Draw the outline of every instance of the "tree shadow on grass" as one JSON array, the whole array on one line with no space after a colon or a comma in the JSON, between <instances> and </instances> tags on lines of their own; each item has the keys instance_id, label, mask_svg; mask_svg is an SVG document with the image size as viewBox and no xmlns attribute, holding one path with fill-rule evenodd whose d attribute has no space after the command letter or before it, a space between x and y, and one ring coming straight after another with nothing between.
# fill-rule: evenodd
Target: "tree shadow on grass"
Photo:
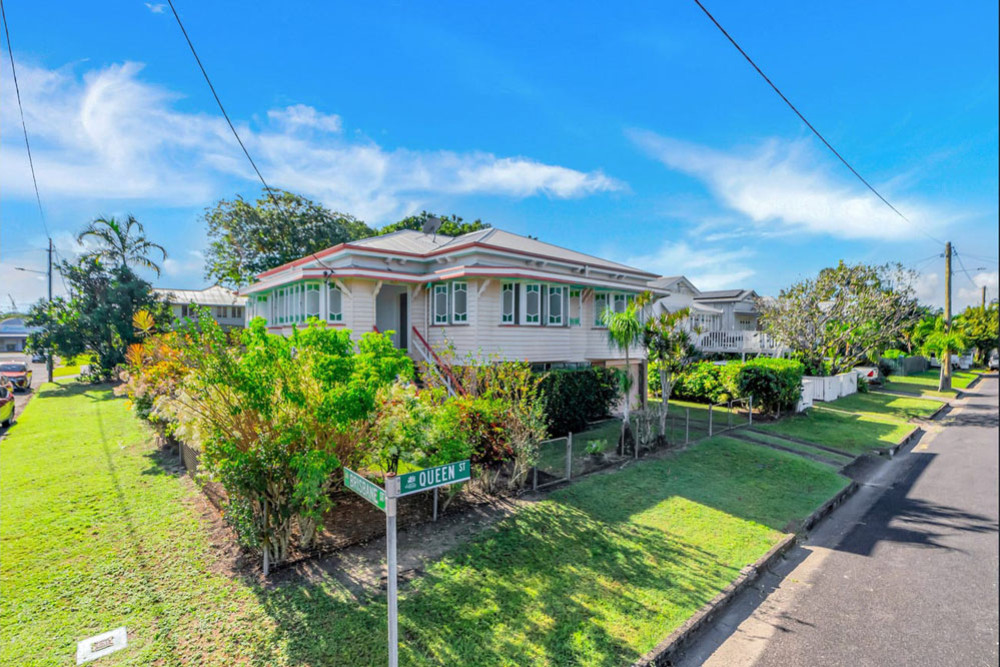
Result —
<instances>
[{"instance_id":1,"label":"tree shadow on grass","mask_svg":"<svg viewBox=\"0 0 1000 667\"><path fill-rule=\"evenodd\" d=\"M80 382L60 382L48 385L40 392L43 397L71 398L82 395L94 402L102 402L116 399L112 391L114 384L110 383L93 384Z\"/></svg>"},{"instance_id":2,"label":"tree shadow on grass","mask_svg":"<svg viewBox=\"0 0 1000 667\"><path fill-rule=\"evenodd\" d=\"M402 592L400 606L400 653L403 664L449 665L570 664L619 665L639 658L634 636L640 628L654 629L648 647L710 599L737 574L739 569L724 565L711 554L655 529L623 522L608 523L570 505L543 502L511 516L432 567ZM293 663L363 665L386 662L386 605L381 594L360 605L335 587L295 583L270 589L256 588ZM274 658L266 650L257 656L254 663L264 665Z\"/></svg>"}]
</instances>

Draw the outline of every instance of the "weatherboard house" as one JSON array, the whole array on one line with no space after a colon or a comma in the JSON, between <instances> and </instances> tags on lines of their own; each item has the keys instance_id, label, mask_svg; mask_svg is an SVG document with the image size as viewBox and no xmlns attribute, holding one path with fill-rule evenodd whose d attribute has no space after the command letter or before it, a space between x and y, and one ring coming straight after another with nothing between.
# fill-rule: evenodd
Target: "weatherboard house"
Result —
<instances>
[{"instance_id":1,"label":"weatherboard house","mask_svg":"<svg viewBox=\"0 0 1000 667\"><path fill-rule=\"evenodd\" d=\"M247 297L248 318L263 317L270 331L286 333L313 316L334 327L344 327L357 336L370 331L390 332L394 345L447 377L448 371L437 352L445 346L453 347L456 360L467 357L525 360L541 368L567 368L594 365L625 368L625 353L610 346L600 315L608 308L620 312L656 278L655 274L495 228L489 228L453 237L407 230L341 244L259 274L257 282L241 290ZM639 347L629 351L636 395L645 396L645 353ZM654 287L655 294L667 293Z\"/></svg>"}]
</instances>

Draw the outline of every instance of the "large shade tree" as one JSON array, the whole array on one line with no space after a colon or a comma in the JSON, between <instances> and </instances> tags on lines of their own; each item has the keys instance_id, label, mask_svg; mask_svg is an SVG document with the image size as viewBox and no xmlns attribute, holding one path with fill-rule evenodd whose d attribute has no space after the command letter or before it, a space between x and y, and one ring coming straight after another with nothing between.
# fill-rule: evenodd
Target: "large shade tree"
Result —
<instances>
[{"instance_id":1,"label":"large shade tree","mask_svg":"<svg viewBox=\"0 0 1000 667\"><path fill-rule=\"evenodd\" d=\"M374 235L373 230L350 214L331 211L321 204L294 193L272 189L270 195L265 189L254 203L239 196L221 200L204 214L209 242L206 258L205 277L223 285L235 288L252 283L257 274L344 242Z\"/></svg>"},{"instance_id":2,"label":"large shade tree","mask_svg":"<svg viewBox=\"0 0 1000 667\"><path fill-rule=\"evenodd\" d=\"M389 224L379 229L378 233L382 235L404 229L418 231L422 231L425 223L431 218L439 218L442 223L436 233L443 236L456 236L488 228L491 226L478 219L472 222L465 222L463 218L455 215L447 216L438 216L423 210L420 214L407 217L395 223Z\"/></svg>"},{"instance_id":3,"label":"large shade tree","mask_svg":"<svg viewBox=\"0 0 1000 667\"><path fill-rule=\"evenodd\" d=\"M976 362L985 363L988 353L1000 344L1000 307L995 303L982 306L968 307L957 319L957 324L968 344L976 349Z\"/></svg>"},{"instance_id":4,"label":"large shade tree","mask_svg":"<svg viewBox=\"0 0 1000 667\"><path fill-rule=\"evenodd\" d=\"M914 292L914 273L897 264L874 265L862 264L848 265L842 261L835 267L823 269L816 278L801 281L781 291L777 299L760 301L761 319L766 329L778 340L791 348L805 365L808 373L823 373L826 369L832 374L844 372L859 364L876 359L906 331L910 329L920 314Z\"/></svg>"}]
</instances>

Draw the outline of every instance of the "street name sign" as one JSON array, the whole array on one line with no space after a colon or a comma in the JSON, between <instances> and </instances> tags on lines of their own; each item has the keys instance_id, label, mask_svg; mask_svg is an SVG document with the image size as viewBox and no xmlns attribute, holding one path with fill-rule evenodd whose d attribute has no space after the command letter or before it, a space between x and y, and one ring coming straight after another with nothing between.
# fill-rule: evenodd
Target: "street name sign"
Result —
<instances>
[{"instance_id":1,"label":"street name sign","mask_svg":"<svg viewBox=\"0 0 1000 667\"><path fill-rule=\"evenodd\" d=\"M357 473L344 467L344 483L347 488L353 491L383 511L386 511L386 494L383 489Z\"/></svg>"},{"instance_id":2,"label":"street name sign","mask_svg":"<svg viewBox=\"0 0 1000 667\"><path fill-rule=\"evenodd\" d=\"M471 478L471 467L469 459L399 475L399 496L404 496L446 485L467 481Z\"/></svg>"}]
</instances>

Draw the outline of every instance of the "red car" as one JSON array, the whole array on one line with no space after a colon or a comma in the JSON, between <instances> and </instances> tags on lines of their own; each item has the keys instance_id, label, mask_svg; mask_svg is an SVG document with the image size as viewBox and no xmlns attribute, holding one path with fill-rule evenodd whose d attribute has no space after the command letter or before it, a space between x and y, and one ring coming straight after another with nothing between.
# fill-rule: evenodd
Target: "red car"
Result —
<instances>
[{"instance_id":1,"label":"red car","mask_svg":"<svg viewBox=\"0 0 1000 667\"><path fill-rule=\"evenodd\" d=\"M5 362L0 364L0 377L3 377L13 385L14 390L29 391L31 384L32 372L26 364L22 362Z\"/></svg>"}]
</instances>

